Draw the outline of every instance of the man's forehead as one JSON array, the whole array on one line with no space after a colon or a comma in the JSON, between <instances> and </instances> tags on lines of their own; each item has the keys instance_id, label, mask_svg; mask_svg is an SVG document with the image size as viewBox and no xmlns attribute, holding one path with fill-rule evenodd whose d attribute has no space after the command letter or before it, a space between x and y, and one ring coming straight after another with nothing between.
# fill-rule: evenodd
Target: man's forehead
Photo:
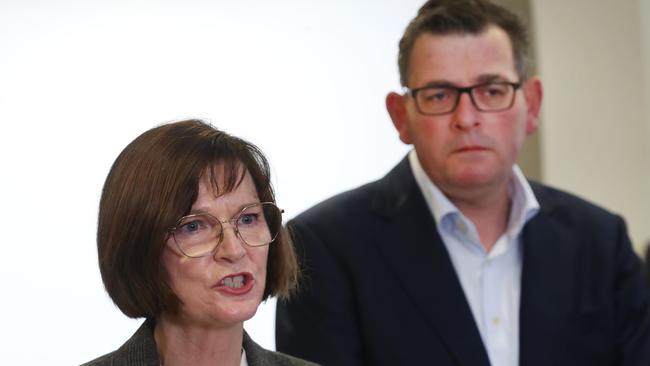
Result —
<instances>
[{"instance_id":1,"label":"man's forehead","mask_svg":"<svg viewBox=\"0 0 650 366\"><path fill-rule=\"evenodd\" d=\"M456 33L442 34L422 33L416 40L413 47L409 66L410 72L409 78L412 83L418 83L410 87L420 86L424 84L443 82L454 84L462 84L482 82L498 79L516 81L517 75L511 41L506 32L495 26L489 26L485 31L478 33Z\"/></svg>"}]
</instances>

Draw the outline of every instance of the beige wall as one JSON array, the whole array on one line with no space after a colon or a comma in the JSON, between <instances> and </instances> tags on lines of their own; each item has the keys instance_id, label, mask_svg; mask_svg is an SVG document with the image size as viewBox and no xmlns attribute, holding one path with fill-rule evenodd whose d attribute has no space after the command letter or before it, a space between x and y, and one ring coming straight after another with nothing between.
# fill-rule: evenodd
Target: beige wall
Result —
<instances>
[{"instance_id":1,"label":"beige wall","mask_svg":"<svg viewBox=\"0 0 650 366\"><path fill-rule=\"evenodd\" d=\"M536 45L537 69L543 80L545 91L540 139L540 155L542 178L545 182L578 194L623 215L627 221L632 239L639 252L650 238L650 108L647 91L650 84L650 5L647 0L531 0L531 7Z\"/></svg>"},{"instance_id":2,"label":"beige wall","mask_svg":"<svg viewBox=\"0 0 650 366\"><path fill-rule=\"evenodd\" d=\"M540 134L534 134L529 136L519 156L518 163L521 168L527 177L536 180L542 180L541 156L540 152L541 146ZM529 0L494 0L494 2L506 7L514 12L523 19L531 29L530 40L531 44L535 43L535 35L532 30L532 26L534 22L530 9L531 5ZM529 57L531 61L529 65L529 72L533 75L537 74L535 59L535 47L531 47L529 51Z\"/></svg>"}]
</instances>

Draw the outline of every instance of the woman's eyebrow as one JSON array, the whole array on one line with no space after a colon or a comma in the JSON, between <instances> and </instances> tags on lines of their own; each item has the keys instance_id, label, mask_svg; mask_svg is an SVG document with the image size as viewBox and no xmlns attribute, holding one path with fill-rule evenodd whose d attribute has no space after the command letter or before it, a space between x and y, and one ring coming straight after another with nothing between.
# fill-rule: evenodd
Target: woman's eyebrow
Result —
<instances>
[{"instance_id":1,"label":"woman's eyebrow","mask_svg":"<svg viewBox=\"0 0 650 366\"><path fill-rule=\"evenodd\" d=\"M260 199L252 201L239 205L240 206L234 208L232 214L230 214L231 217L235 216L241 212L245 207L252 205L261 203ZM192 208L188 214L186 215L204 214L208 214L217 217L217 215L212 214L207 207L199 207L195 208Z\"/></svg>"}]
</instances>

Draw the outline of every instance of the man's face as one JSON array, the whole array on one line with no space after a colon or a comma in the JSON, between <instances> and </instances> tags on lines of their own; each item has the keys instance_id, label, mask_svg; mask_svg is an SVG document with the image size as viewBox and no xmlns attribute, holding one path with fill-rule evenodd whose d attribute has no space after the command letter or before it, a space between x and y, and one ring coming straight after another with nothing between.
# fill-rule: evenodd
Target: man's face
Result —
<instances>
[{"instance_id":1,"label":"man's face","mask_svg":"<svg viewBox=\"0 0 650 366\"><path fill-rule=\"evenodd\" d=\"M447 194L466 189L503 188L509 177L525 137L536 130L541 92L541 85L538 79L531 79L515 92L514 105L509 109L497 112L481 112L473 105L468 94L462 94L455 110L446 115L430 116L419 113L412 97L389 95L387 102L393 120L403 142L414 145L419 159L428 176ZM505 32L497 27L489 27L479 35L465 34L435 35L425 33L417 38L413 47L410 64L409 87L412 89L432 84L444 84L457 87L466 87L490 81L521 82L516 72L510 40Z\"/></svg>"}]
</instances>

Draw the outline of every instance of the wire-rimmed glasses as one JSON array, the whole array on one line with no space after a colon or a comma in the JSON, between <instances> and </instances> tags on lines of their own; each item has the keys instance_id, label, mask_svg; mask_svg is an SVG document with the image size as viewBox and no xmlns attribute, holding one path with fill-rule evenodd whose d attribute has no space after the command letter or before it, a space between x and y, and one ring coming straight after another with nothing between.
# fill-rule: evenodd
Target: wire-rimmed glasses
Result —
<instances>
[{"instance_id":1,"label":"wire-rimmed glasses","mask_svg":"<svg viewBox=\"0 0 650 366\"><path fill-rule=\"evenodd\" d=\"M516 83L501 81L495 81L475 85L467 87L457 87L449 85L428 85L423 87L411 89L405 88L406 94L414 98L418 111L422 114L435 116L452 113L456 108L463 93L468 93L475 108L480 111L487 112L496 112L506 110L512 107L516 94L516 90L521 87L521 83Z\"/></svg>"},{"instance_id":2,"label":"wire-rimmed glasses","mask_svg":"<svg viewBox=\"0 0 650 366\"><path fill-rule=\"evenodd\" d=\"M177 247L185 256L195 258L212 254L223 240L224 230L224 224L230 224L237 235L244 244L253 247L265 246L275 241L281 229L283 211L270 201L245 205L240 212L228 220L220 220L208 213L198 213L185 216L179 219L175 226L171 227L169 231Z\"/></svg>"}]
</instances>

